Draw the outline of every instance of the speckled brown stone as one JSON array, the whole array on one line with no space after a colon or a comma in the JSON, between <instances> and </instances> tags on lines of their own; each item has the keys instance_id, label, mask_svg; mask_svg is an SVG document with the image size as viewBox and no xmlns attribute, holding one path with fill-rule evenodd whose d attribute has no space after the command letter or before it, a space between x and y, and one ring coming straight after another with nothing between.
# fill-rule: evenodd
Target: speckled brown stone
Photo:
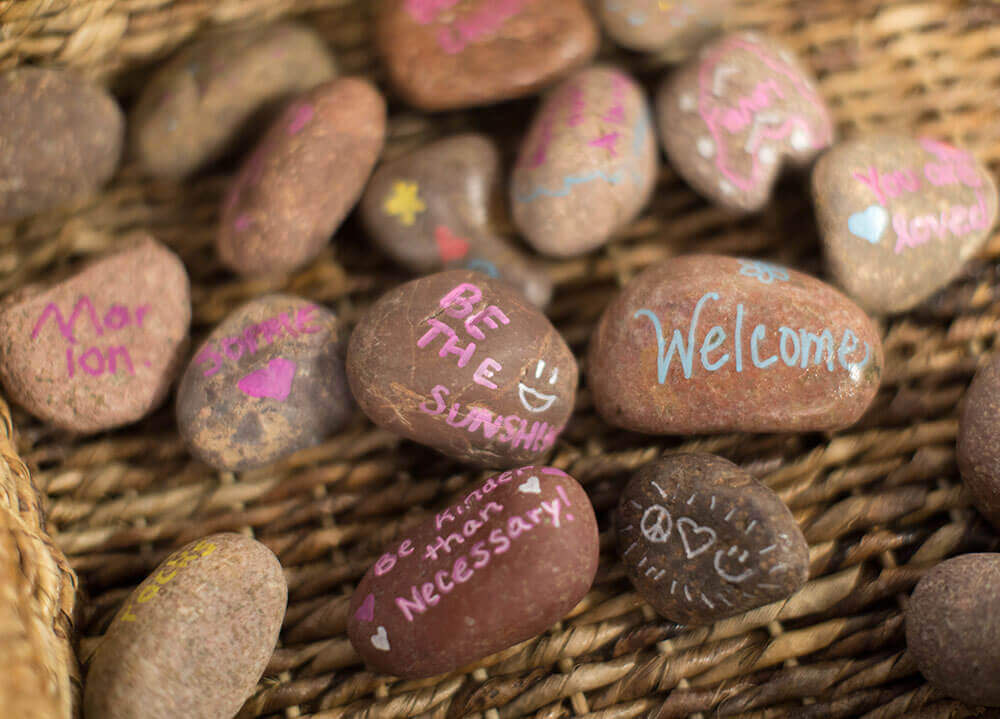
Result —
<instances>
[{"instance_id":1,"label":"speckled brown stone","mask_svg":"<svg viewBox=\"0 0 1000 719\"><path fill-rule=\"evenodd\" d=\"M551 297L552 283L545 269L495 231L497 208L503 201L500 185L500 158L495 144L486 135L462 134L431 143L397 159L382 164L374 174L361 200L360 207L365 225L376 244L400 264L415 272L425 273L453 267L472 268L515 285L536 305L544 306Z\"/></svg>"},{"instance_id":2,"label":"speckled brown stone","mask_svg":"<svg viewBox=\"0 0 1000 719\"><path fill-rule=\"evenodd\" d=\"M233 717L255 689L274 651L286 609L287 587L280 564L269 548L241 534L216 534L190 544L171 555L127 598L95 651L87 675L83 710L87 719L215 719Z\"/></svg>"},{"instance_id":3,"label":"speckled brown stone","mask_svg":"<svg viewBox=\"0 0 1000 719\"><path fill-rule=\"evenodd\" d=\"M0 75L0 221L11 221L54 207L80 196L93 193L113 175L118 166L123 142L124 118L116 101L108 92L69 72L21 66Z\"/></svg>"},{"instance_id":4,"label":"speckled brown stone","mask_svg":"<svg viewBox=\"0 0 1000 719\"><path fill-rule=\"evenodd\" d=\"M666 80L658 92L656 104L661 141L671 165L699 193L720 206L739 211L757 211L766 204L784 163L803 167L833 142L833 127L829 112L808 72L790 52L773 41L752 33L733 33L712 42Z\"/></svg>"},{"instance_id":5,"label":"speckled brown stone","mask_svg":"<svg viewBox=\"0 0 1000 719\"><path fill-rule=\"evenodd\" d=\"M1000 353L978 371L963 400L959 421L957 456L963 482L970 491L978 509L995 527L1000 528Z\"/></svg>"},{"instance_id":6,"label":"speckled brown stone","mask_svg":"<svg viewBox=\"0 0 1000 719\"><path fill-rule=\"evenodd\" d=\"M339 322L333 313L309 301L292 296L275 294L258 298L234 311L216 327L197 351L182 378L178 391L177 416L180 433L194 454L217 468L237 471L261 466L299 449L317 444L341 427L351 416L353 404L346 381Z\"/></svg>"},{"instance_id":7,"label":"speckled brown stone","mask_svg":"<svg viewBox=\"0 0 1000 719\"><path fill-rule=\"evenodd\" d=\"M766 262L709 255L688 255L652 266L635 278L606 309L593 336L589 352L588 380L597 410L608 423L652 435L735 431L758 432L831 430L851 425L863 414L878 390L884 360L878 331L864 312L838 291L813 277Z\"/></svg>"},{"instance_id":8,"label":"speckled brown stone","mask_svg":"<svg viewBox=\"0 0 1000 719\"><path fill-rule=\"evenodd\" d=\"M442 110L481 105L529 94L585 62L595 53L598 43L597 28L581 0L383 0L378 6L375 29L376 44L385 61L389 76L399 92L408 102L424 110Z\"/></svg>"},{"instance_id":9,"label":"speckled brown stone","mask_svg":"<svg viewBox=\"0 0 1000 719\"><path fill-rule=\"evenodd\" d=\"M729 0L598 0L598 11L604 29L617 43L625 47L640 51L659 52L673 49L677 46L688 48L694 43L707 39L719 25L725 13L733 3Z\"/></svg>"},{"instance_id":10,"label":"speckled brown stone","mask_svg":"<svg viewBox=\"0 0 1000 719\"><path fill-rule=\"evenodd\" d=\"M642 468L632 477L621 496L617 517L618 547L628 576L639 594L663 616L675 622L691 624L710 623L790 596L808 580L809 548L791 512L771 490L723 458L707 454L670 455Z\"/></svg>"},{"instance_id":11,"label":"speckled brown stone","mask_svg":"<svg viewBox=\"0 0 1000 719\"><path fill-rule=\"evenodd\" d=\"M906 631L907 649L928 681L947 695L973 705L1000 706L1000 618L1000 553L974 553L948 559L927 572L917 585L906 606Z\"/></svg>"},{"instance_id":12,"label":"speckled brown stone","mask_svg":"<svg viewBox=\"0 0 1000 719\"><path fill-rule=\"evenodd\" d=\"M951 281L987 239L997 216L997 189L990 172L965 151L934 140L897 135L875 135L838 144L821 158L813 171L812 190L827 261L837 283L868 310L882 314L908 310Z\"/></svg>"},{"instance_id":13,"label":"speckled brown stone","mask_svg":"<svg viewBox=\"0 0 1000 719\"><path fill-rule=\"evenodd\" d=\"M277 110L282 102L331 78L336 72L335 63L319 36L307 28L291 22L282 22L271 26L212 32L186 48L157 70L144 88L130 117L130 143L132 152L145 171L152 175L174 178L185 176L219 158Z\"/></svg>"},{"instance_id":14,"label":"speckled brown stone","mask_svg":"<svg viewBox=\"0 0 1000 719\"><path fill-rule=\"evenodd\" d=\"M573 608L588 591L596 573L599 552L597 524L586 492L571 476L551 467L524 467L489 479L407 533L401 542L394 542L363 578L352 596L348 618L348 635L353 646L371 669L408 678L426 677L448 672L543 632Z\"/></svg>"},{"instance_id":15,"label":"speckled brown stone","mask_svg":"<svg viewBox=\"0 0 1000 719\"><path fill-rule=\"evenodd\" d=\"M377 425L463 461L487 467L512 467L538 460L552 447L573 411L578 372L574 355L547 318L511 285L470 270L450 270L414 280L386 293L362 317L350 338L347 360L348 381L358 404Z\"/></svg>"},{"instance_id":16,"label":"speckled brown stone","mask_svg":"<svg viewBox=\"0 0 1000 719\"><path fill-rule=\"evenodd\" d=\"M191 312L189 282L184 266L175 254L148 236L142 234L118 251L92 262L75 275L50 287L30 284L7 297L0 306L0 377L8 396L40 419L72 432L89 433L129 424L145 416L162 402L186 352Z\"/></svg>"},{"instance_id":17,"label":"speckled brown stone","mask_svg":"<svg viewBox=\"0 0 1000 719\"><path fill-rule=\"evenodd\" d=\"M648 202L655 184L658 167L658 152L648 104L639 85L624 72L609 66L596 66L574 73L554 90L541 106L520 149L519 159L511 177L511 203L514 219L527 241L542 253L563 257L583 254L606 243L616 231L633 220Z\"/></svg>"},{"instance_id":18,"label":"speckled brown stone","mask_svg":"<svg viewBox=\"0 0 1000 719\"><path fill-rule=\"evenodd\" d=\"M358 200L382 148L385 134L386 110L384 99L370 82L355 78L341 78L319 86L297 99L281 114L242 167L223 201L217 247L221 261L238 274L253 275L291 271L314 259Z\"/></svg>"}]
</instances>

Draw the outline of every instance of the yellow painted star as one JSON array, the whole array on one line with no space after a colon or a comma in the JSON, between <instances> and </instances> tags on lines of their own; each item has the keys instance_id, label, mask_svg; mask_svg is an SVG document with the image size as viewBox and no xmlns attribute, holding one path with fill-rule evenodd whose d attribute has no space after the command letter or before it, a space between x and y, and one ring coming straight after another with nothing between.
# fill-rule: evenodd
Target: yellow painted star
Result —
<instances>
[{"instance_id":1,"label":"yellow painted star","mask_svg":"<svg viewBox=\"0 0 1000 719\"><path fill-rule=\"evenodd\" d=\"M397 216L403 225L410 226L414 224L416 216L426 210L425 204L418 196L418 186L417 182L396 181L393 185L392 193L386 200L383 207L387 214Z\"/></svg>"}]
</instances>

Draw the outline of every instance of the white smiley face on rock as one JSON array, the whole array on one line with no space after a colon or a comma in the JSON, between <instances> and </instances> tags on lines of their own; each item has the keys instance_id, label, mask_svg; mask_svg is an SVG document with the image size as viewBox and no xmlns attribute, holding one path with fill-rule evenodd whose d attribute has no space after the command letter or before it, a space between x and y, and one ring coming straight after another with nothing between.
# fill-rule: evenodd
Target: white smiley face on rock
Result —
<instances>
[{"instance_id":1,"label":"white smiley face on rock","mask_svg":"<svg viewBox=\"0 0 1000 719\"><path fill-rule=\"evenodd\" d=\"M523 407L529 412L538 413L548 410L557 399L557 395L544 393L522 382L518 383L518 396ZM541 380L545 367L545 360L539 360L535 372L535 380ZM559 370L557 366L552 372L548 381L548 385L554 385L558 379Z\"/></svg>"}]
</instances>

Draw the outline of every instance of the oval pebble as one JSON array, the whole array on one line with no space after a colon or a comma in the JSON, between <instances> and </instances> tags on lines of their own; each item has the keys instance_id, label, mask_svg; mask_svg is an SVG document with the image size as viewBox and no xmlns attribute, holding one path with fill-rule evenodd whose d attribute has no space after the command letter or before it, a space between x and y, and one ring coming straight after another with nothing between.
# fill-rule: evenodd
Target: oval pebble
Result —
<instances>
[{"instance_id":1,"label":"oval pebble","mask_svg":"<svg viewBox=\"0 0 1000 719\"><path fill-rule=\"evenodd\" d=\"M839 143L818 161L812 175L813 197L827 261L835 281L863 306L873 312L891 313L909 310L956 277L967 260L985 243L996 220L998 204L997 189L990 172L965 151L929 138L914 138L902 135L875 135Z\"/></svg>"},{"instance_id":2,"label":"oval pebble","mask_svg":"<svg viewBox=\"0 0 1000 719\"><path fill-rule=\"evenodd\" d=\"M366 227L378 246L398 262L414 272L425 273L453 267L474 269L516 285L536 306L545 306L552 294L552 282L543 268L497 232L491 213L503 201L499 195L500 157L495 143L485 135L461 134L431 143L399 158L383 163L374 174L361 200L360 208Z\"/></svg>"},{"instance_id":3,"label":"oval pebble","mask_svg":"<svg viewBox=\"0 0 1000 719\"><path fill-rule=\"evenodd\" d=\"M629 578L638 592L657 612L676 623L705 624L789 597L807 581L809 566L808 545L791 512L771 490L722 457L705 454L680 454L665 457L639 470L628 483L620 499L617 518L618 546Z\"/></svg>"},{"instance_id":4,"label":"oval pebble","mask_svg":"<svg viewBox=\"0 0 1000 719\"><path fill-rule=\"evenodd\" d=\"M884 360L878 331L863 311L835 289L814 278L769 262L709 255L689 255L652 266L630 282L605 311L590 343L588 379L599 414L616 426L652 434L678 434L737 431L755 432L831 430L853 424L870 404L879 386Z\"/></svg>"},{"instance_id":5,"label":"oval pebble","mask_svg":"<svg viewBox=\"0 0 1000 719\"><path fill-rule=\"evenodd\" d=\"M974 553L951 558L932 568L921 578L907 604L905 613L907 649L923 675L932 685L945 694L971 705L1000 706L1000 623L995 620L1000 607L1000 553Z\"/></svg>"},{"instance_id":6,"label":"oval pebble","mask_svg":"<svg viewBox=\"0 0 1000 719\"><path fill-rule=\"evenodd\" d=\"M148 236L142 235L118 251L94 261L74 275L51 286L30 285L20 289L0 303L0 377L9 396L34 415L58 427L78 433L95 432L131 423L147 415L163 401L186 352L191 314L189 280L183 264L175 254Z\"/></svg>"},{"instance_id":7,"label":"oval pebble","mask_svg":"<svg viewBox=\"0 0 1000 719\"><path fill-rule=\"evenodd\" d=\"M1000 528L1000 354L997 354L977 372L963 400L960 412L957 447L957 456L963 482L970 492L977 508L995 527Z\"/></svg>"},{"instance_id":8,"label":"oval pebble","mask_svg":"<svg viewBox=\"0 0 1000 719\"><path fill-rule=\"evenodd\" d=\"M636 81L620 70L603 65L579 71L560 84L542 104L521 147L518 161L511 177L511 202L515 221L527 241L540 252L559 257L579 255L605 244L615 232L633 220L648 202L657 178L658 154L648 103Z\"/></svg>"},{"instance_id":9,"label":"oval pebble","mask_svg":"<svg viewBox=\"0 0 1000 719\"><path fill-rule=\"evenodd\" d=\"M286 611L287 587L279 561L267 547L240 534L224 533L198 540L173 553L131 594L117 614L92 656L85 686L84 711L86 719L215 719L233 717L252 694L272 655Z\"/></svg>"},{"instance_id":10,"label":"oval pebble","mask_svg":"<svg viewBox=\"0 0 1000 719\"><path fill-rule=\"evenodd\" d=\"M618 44L631 49L650 52L673 51L679 49L688 49L702 42L715 31L732 4L730 0L684 0L677 2L658 0L600 0L598 7L599 15L604 29Z\"/></svg>"},{"instance_id":11,"label":"oval pebble","mask_svg":"<svg viewBox=\"0 0 1000 719\"><path fill-rule=\"evenodd\" d=\"M217 468L238 471L262 466L299 449L315 445L344 425L352 413L352 401L346 381L339 321L333 313L305 299L277 294L258 298L232 312L199 347L182 378L178 391L177 416L181 436L195 455Z\"/></svg>"},{"instance_id":12,"label":"oval pebble","mask_svg":"<svg viewBox=\"0 0 1000 719\"><path fill-rule=\"evenodd\" d=\"M0 221L11 221L58 206L79 196L93 193L111 177L118 167L124 135L124 117L115 99L104 89L88 82L70 72L30 67L22 67L0 74L0 125L3 129L3 150L0 154L0 176L3 180L0 190Z\"/></svg>"},{"instance_id":13,"label":"oval pebble","mask_svg":"<svg viewBox=\"0 0 1000 719\"><path fill-rule=\"evenodd\" d=\"M348 615L348 636L355 649L373 670L408 678L420 678L448 672L541 633L569 612L589 590L597 570L599 549L597 525L587 493L572 477L552 467L525 467L490 478L450 506L425 520L388 549L365 575L353 594Z\"/></svg>"},{"instance_id":14,"label":"oval pebble","mask_svg":"<svg viewBox=\"0 0 1000 719\"><path fill-rule=\"evenodd\" d=\"M350 339L347 360L348 379L355 398L367 415L379 426L436 449L449 456L481 466L512 467L536 460L552 447L572 413L578 374L575 358L560 335L541 312L527 301L513 286L469 270L450 270L414 280L384 294L360 320Z\"/></svg>"},{"instance_id":15,"label":"oval pebble","mask_svg":"<svg viewBox=\"0 0 1000 719\"><path fill-rule=\"evenodd\" d=\"M130 116L130 144L133 154L147 173L160 177L180 178L204 167L228 152L251 130L276 112L282 102L333 77L336 72L335 63L320 37L308 28L288 21L268 26L209 33L180 52L154 73L144 88Z\"/></svg>"},{"instance_id":16,"label":"oval pebble","mask_svg":"<svg viewBox=\"0 0 1000 719\"><path fill-rule=\"evenodd\" d=\"M384 99L370 82L355 78L341 78L314 88L287 107L243 165L228 192L222 208L217 247L222 262L238 274L249 275L294 271L317 256L359 198L382 148L385 134L386 110Z\"/></svg>"}]
</instances>

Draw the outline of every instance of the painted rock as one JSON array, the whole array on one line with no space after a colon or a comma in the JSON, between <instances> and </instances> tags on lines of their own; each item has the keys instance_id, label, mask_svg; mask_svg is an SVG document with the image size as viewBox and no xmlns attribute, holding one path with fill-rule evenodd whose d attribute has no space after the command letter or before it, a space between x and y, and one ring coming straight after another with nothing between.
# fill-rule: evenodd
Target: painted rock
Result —
<instances>
[{"instance_id":1,"label":"painted rock","mask_svg":"<svg viewBox=\"0 0 1000 719\"><path fill-rule=\"evenodd\" d=\"M33 284L16 292L0 303L0 377L8 395L37 417L72 432L91 433L131 423L147 415L162 402L181 363L186 348L191 315L189 281L183 265L176 255L148 236L142 236L126 248L95 261L70 278L48 287Z\"/></svg>"},{"instance_id":2,"label":"painted rock","mask_svg":"<svg viewBox=\"0 0 1000 719\"><path fill-rule=\"evenodd\" d=\"M967 152L934 140L894 135L864 137L839 144L821 158L813 172L813 196L827 260L837 282L864 307L875 312L900 312L913 307L952 280L966 261L984 244L995 222L998 207L997 190L990 173Z\"/></svg>"},{"instance_id":3,"label":"painted rock","mask_svg":"<svg viewBox=\"0 0 1000 719\"><path fill-rule=\"evenodd\" d=\"M240 170L224 201L217 245L222 262L237 273L246 275L291 271L314 259L358 200L382 148L385 134L386 112L384 100L373 85L357 78L343 78L318 86L287 107Z\"/></svg>"},{"instance_id":4,"label":"painted rock","mask_svg":"<svg viewBox=\"0 0 1000 719\"><path fill-rule=\"evenodd\" d=\"M152 175L175 178L187 175L217 159L230 150L257 125L277 112L281 103L333 77L336 73L335 63L320 37L305 27L289 21L270 26L211 33L179 53L155 73L143 90L130 117L130 143L133 153L145 171Z\"/></svg>"},{"instance_id":5,"label":"painted rock","mask_svg":"<svg viewBox=\"0 0 1000 719\"><path fill-rule=\"evenodd\" d=\"M450 671L544 632L574 607L590 589L599 562L598 531L593 509L583 488L570 476L552 467L524 467L489 479L458 501L416 527L400 542L394 545L369 569L353 594L348 617L348 634L353 647L373 670L408 678L426 677Z\"/></svg>"},{"instance_id":6,"label":"painted rock","mask_svg":"<svg viewBox=\"0 0 1000 719\"><path fill-rule=\"evenodd\" d=\"M270 295L256 299L233 312L216 328L195 354L182 379L178 390L177 417L181 435L196 456L218 468L236 471L264 465L299 449L315 445L344 425L352 413L352 402L346 380L338 320L333 313L306 300L286 295Z\"/></svg>"},{"instance_id":7,"label":"painted rock","mask_svg":"<svg viewBox=\"0 0 1000 719\"><path fill-rule=\"evenodd\" d=\"M386 293L364 315L350 338L347 359L347 375L353 395L366 414L379 426L436 449L449 456L481 466L512 467L537 459L552 447L573 411L578 372L574 355L547 318L510 285L470 270L450 270L414 280Z\"/></svg>"},{"instance_id":8,"label":"painted rock","mask_svg":"<svg viewBox=\"0 0 1000 719\"><path fill-rule=\"evenodd\" d=\"M970 705L1000 706L1000 686L996 679L1000 671L1000 623L995 620L1000 607L1000 553L974 553L951 558L930 569L919 582L906 606L906 638L908 651L927 680L944 693Z\"/></svg>"},{"instance_id":9,"label":"painted rock","mask_svg":"<svg viewBox=\"0 0 1000 719\"><path fill-rule=\"evenodd\" d=\"M724 207L741 211L757 211L766 204L784 162L803 167L834 140L831 117L810 76L792 54L772 41L751 33L730 34L705 46L695 57L667 79L656 96L661 141L672 166L699 194Z\"/></svg>"},{"instance_id":10,"label":"painted rock","mask_svg":"<svg viewBox=\"0 0 1000 719\"><path fill-rule=\"evenodd\" d=\"M809 548L791 512L771 490L723 458L707 454L681 454L666 457L639 470L628 483L621 497L617 518L618 543L628 577L641 597L663 616L678 623L705 624L789 597L808 580Z\"/></svg>"},{"instance_id":11,"label":"painted rock","mask_svg":"<svg viewBox=\"0 0 1000 719\"><path fill-rule=\"evenodd\" d=\"M216 719L234 716L253 692L274 651L286 609L287 587L279 561L267 547L240 534L216 534L187 545L167 558L125 601L93 655L87 678L84 705L85 719L176 719Z\"/></svg>"},{"instance_id":12,"label":"painted rock","mask_svg":"<svg viewBox=\"0 0 1000 719\"><path fill-rule=\"evenodd\" d=\"M11 221L55 207L79 196L93 193L113 175L118 166L124 136L124 117L114 98L103 89L67 72L29 67L23 67L0 74L0 125L3 129L3 150L0 154L0 221Z\"/></svg>"},{"instance_id":13,"label":"painted rock","mask_svg":"<svg viewBox=\"0 0 1000 719\"><path fill-rule=\"evenodd\" d=\"M975 505L994 526L1000 528L1000 353L978 371L965 396L960 412L957 450L958 462L962 478L973 497Z\"/></svg>"},{"instance_id":14,"label":"painted rock","mask_svg":"<svg viewBox=\"0 0 1000 719\"><path fill-rule=\"evenodd\" d=\"M503 202L499 192L500 160L496 146L487 136L476 134L462 134L432 143L402 157L385 163L374 174L360 203L363 220L374 241L395 260L414 272L427 273L450 267L467 267L501 278L517 286L535 305L544 306L551 297L552 283L545 271L508 241L494 232L490 211Z\"/></svg>"},{"instance_id":15,"label":"painted rock","mask_svg":"<svg viewBox=\"0 0 1000 719\"><path fill-rule=\"evenodd\" d=\"M678 45L686 46L699 40L704 41L718 26L725 12L732 3L728 0L600 0L598 8L604 29L619 45L641 51L664 51Z\"/></svg>"},{"instance_id":16,"label":"painted rock","mask_svg":"<svg viewBox=\"0 0 1000 719\"><path fill-rule=\"evenodd\" d=\"M862 310L833 288L807 275L762 261L707 255L686 255L649 268L632 281L606 309L592 339L589 358L589 382L598 412L613 425L651 434L682 434L735 431L758 432L831 430L853 424L870 404L879 386L883 362L881 342L875 326Z\"/></svg>"},{"instance_id":17,"label":"painted rock","mask_svg":"<svg viewBox=\"0 0 1000 719\"><path fill-rule=\"evenodd\" d=\"M541 252L562 257L585 253L606 243L613 233L635 218L650 198L657 176L658 154L648 106L641 89L629 75L611 67L599 66L580 71L559 85L543 104L521 148L519 158L511 178L511 200L514 219L527 241Z\"/></svg>"},{"instance_id":18,"label":"painted rock","mask_svg":"<svg viewBox=\"0 0 1000 719\"><path fill-rule=\"evenodd\" d=\"M574 68L586 63L597 52L598 30L581 0L387 0L379 6L375 29L376 44L385 61L390 79L408 103L425 110L443 110L487 104L529 94Z\"/></svg>"}]
</instances>

